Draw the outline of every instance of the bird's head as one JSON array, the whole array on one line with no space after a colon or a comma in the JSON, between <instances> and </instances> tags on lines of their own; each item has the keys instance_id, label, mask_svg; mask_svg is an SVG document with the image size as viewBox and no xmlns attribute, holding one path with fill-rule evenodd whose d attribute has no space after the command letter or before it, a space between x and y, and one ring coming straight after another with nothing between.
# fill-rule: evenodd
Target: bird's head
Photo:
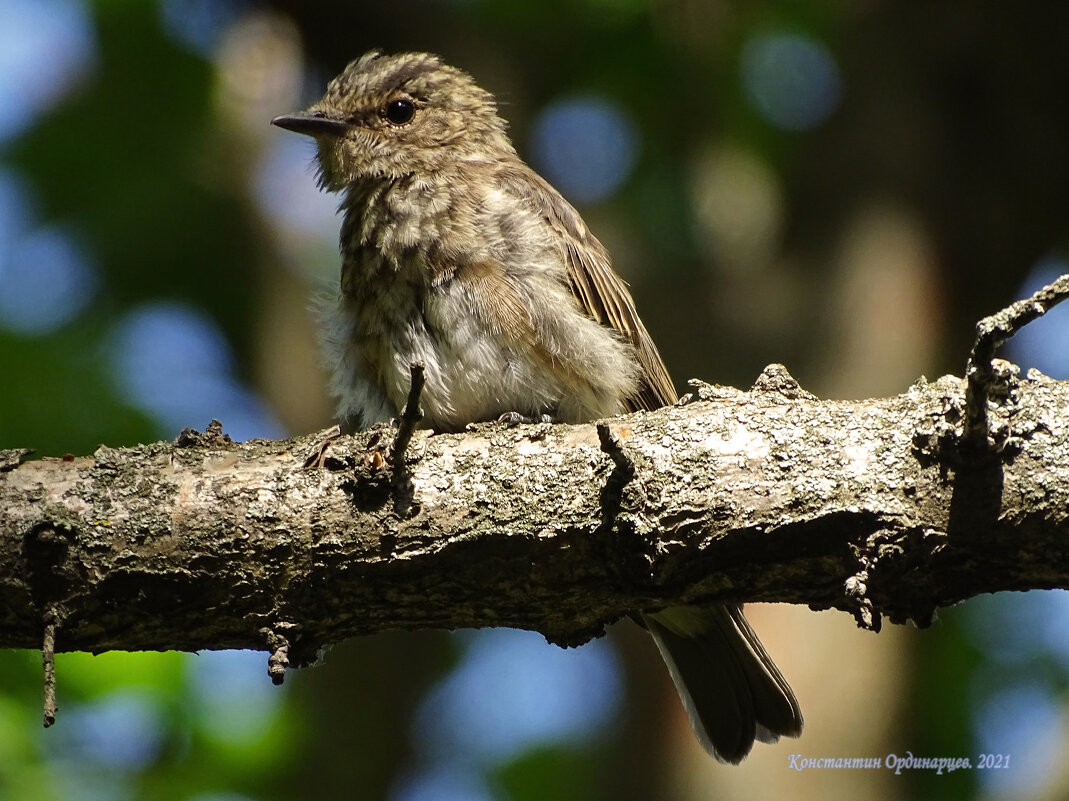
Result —
<instances>
[{"instance_id":1,"label":"bird's head","mask_svg":"<svg viewBox=\"0 0 1069 801\"><path fill-rule=\"evenodd\" d=\"M348 65L344 71L331 81L323 98L304 111L276 117L272 124L316 138L321 184L332 192L366 180L389 179L438 170L451 161L490 159L514 151L492 95L477 86L467 73L445 64L435 55L420 53L385 55L374 49Z\"/></svg>"}]
</instances>

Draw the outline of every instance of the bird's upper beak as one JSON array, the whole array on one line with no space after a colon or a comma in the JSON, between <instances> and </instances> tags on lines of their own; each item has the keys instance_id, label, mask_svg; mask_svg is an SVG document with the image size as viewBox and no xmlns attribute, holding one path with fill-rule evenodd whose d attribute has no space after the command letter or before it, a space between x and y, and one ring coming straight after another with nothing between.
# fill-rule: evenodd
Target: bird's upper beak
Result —
<instances>
[{"instance_id":1,"label":"bird's upper beak","mask_svg":"<svg viewBox=\"0 0 1069 801\"><path fill-rule=\"evenodd\" d=\"M322 111L303 111L276 117L270 123L284 129L310 136L342 136L350 127L348 122L328 116Z\"/></svg>"}]
</instances>

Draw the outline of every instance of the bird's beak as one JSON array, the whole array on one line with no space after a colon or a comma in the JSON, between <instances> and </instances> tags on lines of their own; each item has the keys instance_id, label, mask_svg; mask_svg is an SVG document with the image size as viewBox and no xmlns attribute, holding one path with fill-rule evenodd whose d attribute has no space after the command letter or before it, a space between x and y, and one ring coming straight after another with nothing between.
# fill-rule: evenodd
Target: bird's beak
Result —
<instances>
[{"instance_id":1,"label":"bird's beak","mask_svg":"<svg viewBox=\"0 0 1069 801\"><path fill-rule=\"evenodd\" d=\"M315 112L298 112L274 118L270 123L281 128L314 137L323 136L342 136L350 127L348 122L326 116L323 111Z\"/></svg>"}]
</instances>

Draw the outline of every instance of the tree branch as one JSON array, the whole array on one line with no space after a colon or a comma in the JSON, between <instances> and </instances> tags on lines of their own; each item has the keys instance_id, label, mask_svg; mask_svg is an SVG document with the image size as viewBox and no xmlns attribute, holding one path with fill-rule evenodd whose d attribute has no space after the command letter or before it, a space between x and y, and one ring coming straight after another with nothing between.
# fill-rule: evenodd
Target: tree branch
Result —
<instances>
[{"instance_id":1,"label":"tree branch","mask_svg":"<svg viewBox=\"0 0 1069 801\"><path fill-rule=\"evenodd\" d=\"M409 400L388 450L383 427L342 438L338 428L294 440L233 443L215 420L204 434L186 429L175 442L121 449L101 447L90 457L25 462L30 450L0 450L0 647L41 647L44 672L44 726L55 722L55 651L266 649L270 677L281 684L288 665L312 662L322 647L350 636L394 628L510 626L537 630L561 646L584 642L627 613L683 603L765 600L849 610L862 627L879 630L883 616L928 626L937 608L983 592L1069 586L1069 386L1033 371L1021 382L1017 367L993 357L1002 342L1069 295L1069 275L1048 287L979 323L965 379L919 380L904 396L857 402L818 401L777 364L766 369L749 393L701 384L674 407L586 425L476 426L462 436L416 432L424 367L414 362Z\"/></svg>"},{"instance_id":2,"label":"tree branch","mask_svg":"<svg viewBox=\"0 0 1069 801\"><path fill-rule=\"evenodd\" d=\"M857 402L819 401L804 393L781 368L769 368L751 392L701 385L679 406L590 425L481 425L460 436L415 431L407 451L411 497L397 506L390 465L381 452L392 431L374 430L333 440L317 468L301 464L315 437L234 443L215 425L205 435L187 431L175 442L120 449L101 447L92 456L24 462L25 452L0 452L0 647L40 647L46 625L58 650L253 648L272 651L273 678L280 679L287 663L312 662L321 646L355 635L391 629L509 626L538 630L558 644L579 644L634 610L698 601L778 601L849 610L863 626L878 627L881 616L927 624L936 608L983 592L1069 586L1069 385L1032 372L1025 381L1008 374L1000 403L987 409L1002 448L977 456L959 447L965 419L965 380L951 377L916 384L899 397Z\"/></svg>"}]
</instances>

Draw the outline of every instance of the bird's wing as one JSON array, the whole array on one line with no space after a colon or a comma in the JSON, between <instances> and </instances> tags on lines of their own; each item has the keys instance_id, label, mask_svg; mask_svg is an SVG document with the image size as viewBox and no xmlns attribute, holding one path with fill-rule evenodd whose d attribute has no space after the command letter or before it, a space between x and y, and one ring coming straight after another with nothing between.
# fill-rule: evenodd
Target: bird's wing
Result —
<instances>
[{"instance_id":1,"label":"bird's wing","mask_svg":"<svg viewBox=\"0 0 1069 801\"><path fill-rule=\"evenodd\" d=\"M499 174L500 186L539 211L562 244L562 259L566 267L571 290L585 311L595 320L620 332L634 347L637 359L642 369L642 379L635 394L624 402L629 411L644 409L650 410L675 403L678 397L667 369L651 337L640 319L626 284L612 269L608 253L588 229L577 211L547 182L525 164L518 161L503 168Z\"/></svg>"}]
</instances>

